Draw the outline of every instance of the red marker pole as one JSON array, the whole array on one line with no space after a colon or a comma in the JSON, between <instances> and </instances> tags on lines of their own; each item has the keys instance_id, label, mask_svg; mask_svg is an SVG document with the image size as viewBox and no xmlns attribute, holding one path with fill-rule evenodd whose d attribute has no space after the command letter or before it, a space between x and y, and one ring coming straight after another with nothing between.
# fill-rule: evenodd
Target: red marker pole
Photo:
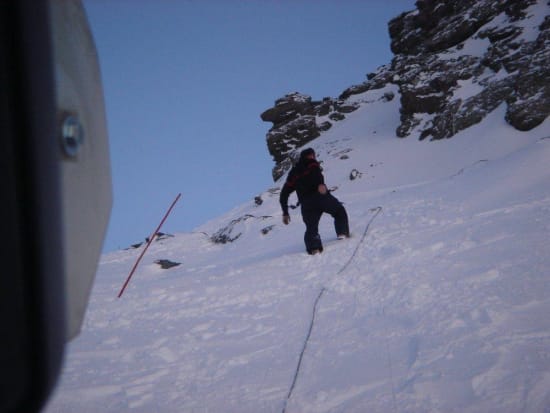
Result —
<instances>
[{"instance_id":1,"label":"red marker pole","mask_svg":"<svg viewBox=\"0 0 550 413\"><path fill-rule=\"evenodd\" d=\"M174 206L181 196L181 193L179 193L164 216L160 223L153 233L150 237L145 247L135 263L126 280L118 295L118 299L121 297L131 278L133 274L137 268L142 258L152 242L154 238L159 231L161 227L164 223L168 216L171 212Z\"/></svg>"}]
</instances>

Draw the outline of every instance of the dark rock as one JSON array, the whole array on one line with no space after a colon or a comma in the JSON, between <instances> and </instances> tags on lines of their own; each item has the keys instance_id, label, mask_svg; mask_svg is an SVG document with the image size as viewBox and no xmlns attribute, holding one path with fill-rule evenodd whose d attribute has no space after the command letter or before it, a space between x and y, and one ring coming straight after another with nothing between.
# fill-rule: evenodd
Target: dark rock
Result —
<instances>
[{"instance_id":1,"label":"dark rock","mask_svg":"<svg viewBox=\"0 0 550 413\"><path fill-rule=\"evenodd\" d=\"M292 156L290 156L277 163L276 165L272 170L272 172L273 180L276 181L283 176L286 172L286 171L290 170L293 164L294 164Z\"/></svg>"},{"instance_id":2,"label":"dark rock","mask_svg":"<svg viewBox=\"0 0 550 413\"><path fill-rule=\"evenodd\" d=\"M277 100L274 107L265 111L261 115L261 120L272 122L273 126L266 135L268 149L276 164L272 172L275 181L289 165L289 161L285 162L293 151L320 136L321 132L329 129L332 125L328 120L317 124L317 117L325 116L337 109L337 102L328 97L320 101L312 101L310 96L305 95L295 92ZM356 109L349 105L340 103L344 110L349 111Z\"/></svg>"},{"instance_id":3,"label":"dark rock","mask_svg":"<svg viewBox=\"0 0 550 413\"><path fill-rule=\"evenodd\" d=\"M427 1L417 2L418 12L403 14L390 22L390 33L392 37L392 48L397 54L392 62L392 69L399 74L397 82L401 93L401 123L395 133L400 137L408 136L415 129L421 138L441 139L449 137L478 122L502 103L507 103L506 121L519 130L527 130L540 124L549 114L549 89L548 32L548 16L541 26L538 38L535 42L518 41L522 32L521 26L508 23L490 25L491 21L503 13L513 16L512 20L526 18L525 9L536 2L532 0L518 1L505 0L495 1L457 2ZM464 55L451 59L445 59L445 53L452 53L452 46L457 50L463 41L473 37L481 39L488 39L491 43L482 57ZM481 89L477 94L459 101L452 96L460 80L469 80ZM433 115L432 120L421 125L417 114ZM435 12L441 21L429 23ZM485 68L491 69L495 74L486 73ZM431 79L427 83L421 79ZM444 3L446 7L438 7ZM441 54L433 53L441 50Z\"/></svg>"},{"instance_id":4,"label":"dark rock","mask_svg":"<svg viewBox=\"0 0 550 413\"><path fill-rule=\"evenodd\" d=\"M235 233L235 228L238 224L243 222L255 216L248 214L243 216L233 220L226 226L222 228L212 235L210 238L213 243L220 244L224 244L228 243L233 242L239 238L242 234L242 232Z\"/></svg>"},{"instance_id":5,"label":"dark rock","mask_svg":"<svg viewBox=\"0 0 550 413\"><path fill-rule=\"evenodd\" d=\"M345 119L345 115L341 113L337 112L334 112L329 115L329 117L330 119L336 121L340 121L344 119Z\"/></svg>"},{"instance_id":6,"label":"dark rock","mask_svg":"<svg viewBox=\"0 0 550 413\"><path fill-rule=\"evenodd\" d=\"M388 102L393 100L395 96L396 95L392 92L385 92L382 98L383 99Z\"/></svg>"},{"instance_id":7,"label":"dark rock","mask_svg":"<svg viewBox=\"0 0 550 413\"><path fill-rule=\"evenodd\" d=\"M297 92L295 92L275 101L275 106L267 110L261 114L261 118L263 121L272 122L276 128L277 127L295 119L302 115L313 115L313 105L311 101L311 96L303 95Z\"/></svg>"},{"instance_id":8,"label":"dark rock","mask_svg":"<svg viewBox=\"0 0 550 413\"><path fill-rule=\"evenodd\" d=\"M302 146L320 136L320 131L316 122L315 116L309 115L307 116L301 116L287 123L276 128L272 128L267 135L267 143L269 152L273 157L276 163L282 162L293 150Z\"/></svg>"},{"instance_id":9,"label":"dark rock","mask_svg":"<svg viewBox=\"0 0 550 413\"><path fill-rule=\"evenodd\" d=\"M312 101L310 96L294 93L275 101L275 106L262 114L262 120L273 122L273 126L267 134L268 148L276 163L272 174L276 181L292 166L294 158L301 147L319 136L333 125L325 119L336 122L344 120L346 114L358 109L362 105L369 105L368 101L352 97L391 85L398 88L400 96L400 122L396 130L396 136L403 138L412 134L421 139L435 140L449 138L463 130L482 121L487 115L501 105L506 105L505 120L516 129L526 131L540 125L550 113L550 16L536 16L543 8L529 9L538 0L416 0L416 10L403 13L390 21L388 26L394 57L391 62L366 75L365 81L347 88L336 99L325 98L321 101ZM535 18L542 20L536 38L523 28L534 26L521 20ZM386 92L380 100L389 102L395 98L394 92Z\"/></svg>"},{"instance_id":10,"label":"dark rock","mask_svg":"<svg viewBox=\"0 0 550 413\"><path fill-rule=\"evenodd\" d=\"M333 103L332 99L328 98L324 98L323 101L319 102L314 102L314 111L317 116L324 116L328 115L333 108Z\"/></svg>"},{"instance_id":11,"label":"dark rock","mask_svg":"<svg viewBox=\"0 0 550 413\"><path fill-rule=\"evenodd\" d=\"M168 269L177 266L181 265L181 263L171 261L167 259L160 259L153 262L157 263L156 264L160 265L162 269Z\"/></svg>"},{"instance_id":12,"label":"dark rock","mask_svg":"<svg viewBox=\"0 0 550 413\"><path fill-rule=\"evenodd\" d=\"M242 234L242 224L246 221L250 219L260 220L264 220L273 217L269 216L262 216L258 217L250 214L246 214L233 220L226 226L222 228L210 237L210 239L213 243L220 244L224 244L233 242L237 240Z\"/></svg>"},{"instance_id":13,"label":"dark rock","mask_svg":"<svg viewBox=\"0 0 550 413\"><path fill-rule=\"evenodd\" d=\"M350 113L358 109L359 108L359 104L355 103L338 103L335 109L338 112L346 114Z\"/></svg>"},{"instance_id":14,"label":"dark rock","mask_svg":"<svg viewBox=\"0 0 550 413\"><path fill-rule=\"evenodd\" d=\"M320 131L325 131L329 130L332 126L332 123L328 121L326 121L317 126Z\"/></svg>"},{"instance_id":15,"label":"dark rock","mask_svg":"<svg viewBox=\"0 0 550 413\"><path fill-rule=\"evenodd\" d=\"M264 235L266 235L276 226L274 225L270 225L261 229L261 233Z\"/></svg>"},{"instance_id":16,"label":"dark rock","mask_svg":"<svg viewBox=\"0 0 550 413\"><path fill-rule=\"evenodd\" d=\"M358 169L353 169L350 173L349 178L350 180L354 180L362 177L362 173L357 170Z\"/></svg>"}]
</instances>

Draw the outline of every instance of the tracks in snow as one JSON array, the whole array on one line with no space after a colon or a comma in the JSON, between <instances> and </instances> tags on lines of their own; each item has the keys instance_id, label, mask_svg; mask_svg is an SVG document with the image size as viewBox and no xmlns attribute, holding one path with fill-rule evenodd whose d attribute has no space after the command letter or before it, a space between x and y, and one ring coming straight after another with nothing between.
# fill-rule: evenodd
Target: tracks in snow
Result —
<instances>
[{"instance_id":1,"label":"tracks in snow","mask_svg":"<svg viewBox=\"0 0 550 413\"><path fill-rule=\"evenodd\" d=\"M289 401L292 396L300 371L302 363L309 341L312 332L315 324L315 320L319 303L327 288L325 285L320 290L314 302L309 327L299 356L298 361L290 387L283 406L282 413L286 413L287 406ZM368 221L361 236L361 237L354 250L348 259L336 273L336 277L344 273L356 256L365 239L371 224L382 211L382 207L378 206L369 210L374 213Z\"/></svg>"}]
</instances>

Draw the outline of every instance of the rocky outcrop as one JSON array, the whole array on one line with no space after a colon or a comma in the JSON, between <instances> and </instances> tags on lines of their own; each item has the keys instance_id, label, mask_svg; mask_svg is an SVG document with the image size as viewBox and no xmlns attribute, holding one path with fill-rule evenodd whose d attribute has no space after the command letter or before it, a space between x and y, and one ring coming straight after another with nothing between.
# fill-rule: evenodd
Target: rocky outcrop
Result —
<instances>
[{"instance_id":1,"label":"rocky outcrop","mask_svg":"<svg viewBox=\"0 0 550 413\"><path fill-rule=\"evenodd\" d=\"M160 259L153 261L157 264L163 269L169 269L173 267L181 265L181 263L172 261L167 259Z\"/></svg>"},{"instance_id":2,"label":"rocky outcrop","mask_svg":"<svg viewBox=\"0 0 550 413\"><path fill-rule=\"evenodd\" d=\"M411 135L423 139L435 140L452 137L457 133L481 121L489 113L501 105L506 105L505 120L517 130L527 131L541 124L550 114L550 4L549 0L416 0L416 10L404 13L389 22L389 30L394 57L390 63L369 74L363 83L349 87L336 99L326 98L318 102L312 101L311 97L297 93L290 94L276 101L275 106L261 114L262 120L274 123L267 135L268 148L276 164L272 174L276 181L291 165L297 149L316 138L334 122L344 120L346 114L358 108L359 104L351 102L353 96L391 84L397 85L400 93L400 123L396 129L396 136L403 138Z\"/></svg>"},{"instance_id":3,"label":"rocky outcrop","mask_svg":"<svg viewBox=\"0 0 550 413\"><path fill-rule=\"evenodd\" d=\"M545 0L514 0L486 1L473 0L457 2L436 0L417 0L417 10L403 14L389 23L392 50L396 55L392 62L393 81L398 85L401 93L401 123L396 131L397 136L404 137L417 132L420 138L441 139L450 137L462 130L479 122L489 113L503 103L507 105L506 120L518 130L529 130L543 122L550 112L550 84L547 80L549 76L550 54L549 7ZM477 92L468 95L460 91L467 86Z\"/></svg>"},{"instance_id":4,"label":"rocky outcrop","mask_svg":"<svg viewBox=\"0 0 550 413\"><path fill-rule=\"evenodd\" d=\"M224 244L233 242L237 240L242 234L245 230L244 227L249 219L256 220L263 220L268 219L273 217L269 216L255 216L250 214L246 214L233 220L227 225L219 230L210 237L211 241L216 244ZM265 235L270 230L265 231L265 227L261 232Z\"/></svg>"},{"instance_id":5,"label":"rocky outcrop","mask_svg":"<svg viewBox=\"0 0 550 413\"><path fill-rule=\"evenodd\" d=\"M267 133L267 144L269 152L276 163L272 174L275 181L288 169L296 155L295 150L320 136L321 132L330 129L332 122L344 119L346 114L358 109L358 105L346 103L345 100L325 98L321 101L312 101L312 97L296 92L287 95L277 100L274 106L261 114L261 120L268 122L272 122L273 126Z\"/></svg>"}]
</instances>

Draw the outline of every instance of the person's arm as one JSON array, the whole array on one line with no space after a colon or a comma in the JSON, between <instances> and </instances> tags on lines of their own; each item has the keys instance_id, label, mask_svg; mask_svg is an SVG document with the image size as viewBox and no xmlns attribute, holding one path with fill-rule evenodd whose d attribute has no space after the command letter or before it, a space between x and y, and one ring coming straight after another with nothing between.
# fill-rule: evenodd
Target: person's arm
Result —
<instances>
[{"instance_id":1,"label":"person's arm","mask_svg":"<svg viewBox=\"0 0 550 413\"><path fill-rule=\"evenodd\" d=\"M290 195L294 190L294 188L287 182L286 182L283 187L280 193L280 199L279 199L283 214L283 216L289 216L288 207L288 199Z\"/></svg>"}]
</instances>

